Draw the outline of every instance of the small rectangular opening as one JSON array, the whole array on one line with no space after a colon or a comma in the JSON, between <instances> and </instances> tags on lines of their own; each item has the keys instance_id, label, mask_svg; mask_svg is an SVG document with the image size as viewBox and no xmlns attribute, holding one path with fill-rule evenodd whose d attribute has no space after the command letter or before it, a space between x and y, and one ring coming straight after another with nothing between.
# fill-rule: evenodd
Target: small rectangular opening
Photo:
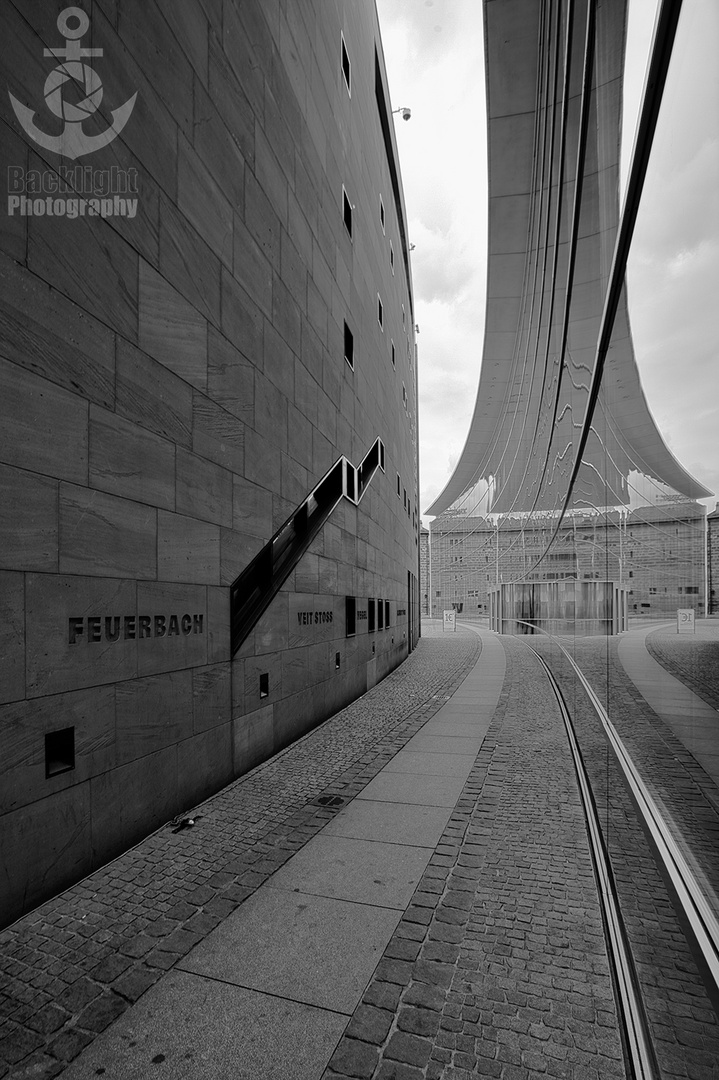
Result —
<instances>
[{"instance_id":1,"label":"small rectangular opening","mask_svg":"<svg viewBox=\"0 0 719 1080\"><path fill-rule=\"evenodd\" d=\"M385 448L384 443L380 440L379 447L379 466L382 472L385 472Z\"/></svg>"},{"instance_id":2,"label":"small rectangular opening","mask_svg":"<svg viewBox=\"0 0 719 1080\"><path fill-rule=\"evenodd\" d=\"M379 324L382 329L383 327L383 305L380 297L378 293L377 300L377 315Z\"/></svg>"},{"instance_id":3,"label":"small rectangular opening","mask_svg":"<svg viewBox=\"0 0 719 1080\"><path fill-rule=\"evenodd\" d=\"M45 733L45 774L47 778L75 769L74 726Z\"/></svg>"},{"instance_id":4,"label":"small rectangular opening","mask_svg":"<svg viewBox=\"0 0 719 1080\"><path fill-rule=\"evenodd\" d=\"M376 624L376 608L374 599L368 599L368 632L371 633L375 632Z\"/></svg>"},{"instance_id":5,"label":"small rectangular opening","mask_svg":"<svg viewBox=\"0 0 719 1080\"><path fill-rule=\"evenodd\" d=\"M269 673L260 673L260 698L264 698L269 696Z\"/></svg>"},{"instance_id":6,"label":"small rectangular opening","mask_svg":"<svg viewBox=\"0 0 719 1080\"><path fill-rule=\"evenodd\" d=\"M391 342L391 360L393 368L396 368L396 352L394 342Z\"/></svg>"},{"instance_id":7,"label":"small rectangular opening","mask_svg":"<svg viewBox=\"0 0 719 1080\"><path fill-rule=\"evenodd\" d=\"M402 305L402 321L403 329L406 325L406 318L404 305Z\"/></svg>"},{"instance_id":8,"label":"small rectangular opening","mask_svg":"<svg viewBox=\"0 0 719 1080\"><path fill-rule=\"evenodd\" d=\"M383 200L380 194L380 220L383 233L385 232L385 210Z\"/></svg>"},{"instance_id":9,"label":"small rectangular opening","mask_svg":"<svg viewBox=\"0 0 719 1080\"><path fill-rule=\"evenodd\" d=\"M397 494L398 498L401 497L401 478L399 473L397 473Z\"/></svg>"},{"instance_id":10,"label":"small rectangular opening","mask_svg":"<svg viewBox=\"0 0 719 1080\"><path fill-rule=\"evenodd\" d=\"M390 240L390 263L392 272L394 275L394 251L393 246Z\"/></svg>"},{"instance_id":11,"label":"small rectangular opening","mask_svg":"<svg viewBox=\"0 0 719 1080\"><path fill-rule=\"evenodd\" d=\"M385 604L385 626L388 627L390 626L390 601L386 599Z\"/></svg>"},{"instance_id":12,"label":"small rectangular opening","mask_svg":"<svg viewBox=\"0 0 719 1080\"><path fill-rule=\"evenodd\" d=\"M407 406L407 394L405 385L403 382L402 390L403 400L403 404L406 410Z\"/></svg>"},{"instance_id":13,"label":"small rectangular opening","mask_svg":"<svg viewBox=\"0 0 719 1080\"><path fill-rule=\"evenodd\" d=\"M345 227L351 239L352 238L353 222L353 208L343 184L343 219Z\"/></svg>"},{"instance_id":14,"label":"small rectangular opening","mask_svg":"<svg viewBox=\"0 0 719 1080\"><path fill-rule=\"evenodd\" d=\"M382 599L377 599L377 624L378 630L382 630L384 627L384 605Z\"/></svg>"},{"instance_id":15,"label":"small rectangular opening","mask_svg":"<svg viewBox=\"0 0 719 1080\"><path fill-rule=\"evenodd\" d=\"M346 637L356 636L356 598L353 596L346 596Z\"/></svg>"},{"instance_id":16,"label":"small rectangular opening","mask_svg":"<svg viewBox=\"0 0 719 1080\"><path fill-rule=\"evenodd\" d=\"M339 670L341 662L340 657L340 652L336 652L335 657L335 670Z\"/></svg>"},{"instance_id":17,"label":"small rectangular opening","mask_svg":"<svg viewBox=\"0 0 719 1080\"><path fill-rule=\"evenodd\" d=\"M351 66L349 56L346 47L343 34L341 31L341 64L342 72L348 93L351 97Z\"/></svg>"},{"instance_id":18,"label":"small rectangular opening","mask_svg":"<svg viewBox=\"0 0 719 1080\"><path fill-rule=\"evenodd\" d=\"M354 369L353 335L345 320L344 325L344 357L350 368Z\"/></svg>"}]
</instances>

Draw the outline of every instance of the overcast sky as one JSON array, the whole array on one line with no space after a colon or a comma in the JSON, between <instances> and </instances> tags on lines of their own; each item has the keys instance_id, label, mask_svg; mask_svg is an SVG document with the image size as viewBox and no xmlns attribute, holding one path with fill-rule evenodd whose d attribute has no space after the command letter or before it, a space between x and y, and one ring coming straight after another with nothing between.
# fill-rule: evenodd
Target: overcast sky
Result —
<instances>
[{"instance_id":1,"label":"overcast sky","mask_svg":"<svg viewBox=\"0 0 719 1080\"><path fill-rule=\"evenodd\" d=\"M447 482L464 444L477 392L484 330L487 232L486 139L482 6L479 0L377 0L392 106L410 106L411 120L395 119L410 237L419 353L421 509L429 505ZM719 167L719 4L714 0L685 0L679 36L629 267L630 314L639 369L648 403L668 447L692 474L717 494L706 501L712 510L719 499ZM657 0L632 0L628 47L627 116L637 111ZM630 125L626 125L625 142L631 143Z\"/></svg>"}]
</instances>

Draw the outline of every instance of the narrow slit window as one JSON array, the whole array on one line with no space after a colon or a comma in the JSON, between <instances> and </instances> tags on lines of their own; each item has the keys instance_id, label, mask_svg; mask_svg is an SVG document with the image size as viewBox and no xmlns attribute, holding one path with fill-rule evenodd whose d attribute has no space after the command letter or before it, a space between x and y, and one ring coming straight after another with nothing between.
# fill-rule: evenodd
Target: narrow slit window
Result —
<instances>
[{"instance_id":1,"label":"narrow slit window","mask_svg":"<svg viewBox=\"0 0 719 1080\"><path fill-rule=\"evenodd\" d=\"M402 322L403 328L406 327L406 317L404 305L402 305Z\"/></svg>"},{"instance_id":2,"label":"narrow slit window","mask_svg":"<svg viewBox=\"0 0 719 1080\"><path fill-rule=\"evenodd\" d=\"M392 273L394 275L394 251L393 246L390 240L390 262Z\"/></svg>"},{"instance_id":3,"label":"narrow slit window","mask_svg":"<svg viewBox=\"0 0 719 1080\"><path fill-rule=\"evenodd\" d=\"M45 733L45 774L47 778L75 769L75 731L74 726Z\"/></svg>"},{"instance_id":4,"label":"narrow slit window","mask_svg":"<svg viewBox=\"0 0 719 1080\"><path fill-rule=\"evenodd\" d=\"M401 478L399 473L397 473L397 498L401 497Z\"/></svg>"},{"instance_id":5,"label":"narrow slit window","mask_svg":"<svg viewBox=\"0 0 719 1080\"><path fill-rule=\"evenodd\" d=\"M341 661L340 652L336 652L335 657L335 670L339 670Z\"/></svg>"},{"instance_id":6,"label":"narrow slit window","mask_svg":"<svg viewBox=\"0 0 719 1080\"><path fill-rule=\"evenodd\" d=\"M352 370L354 370L354 360L353 335L345 320L344 325L344 358Z\"/></svg>"},{"instance_id":7,"label":"narrow slit window","mask_svg":"<svg viewBox=\"0 0 719 1080\"><path fill-rule=\"evenodd\" d=\"M402 390L403 398L403 403L406 410L407 407L407 394L405 385L403 384Z\"/></svg>"},{"instance_id":8,"label":"narrow slit window","mask_svg":"<svg viewBox=\"0 0 719 1080\"><path fill-rule=\"evenodd\" d=\"M259 683L260 681L260 698L266 698L269 694L269 673L261 673Z\"/></svg>"},{"instance_id":9,"label":"narrow slit window","mask_svg":"<svg viewBox=\"0 0 719 1080\"><path fill-rule=\"evenodd\" d=\"M390 601L386 599L385 604L385 627L390 628Z\"/></svg>"},{"instance_id":10,"label":"narrow slit window","mask_svg":"<svg viewBox=\"0 0 719 1080\"><path fill-rule=\"evenodd\" d=\"M380 207L380 221L383 232L385 232L385 210L383 200L381 194L379 201Z\"/></svg>"},{"instance_id":11,"label":"narrow slit window","mask_svg":"<svg viewBox=\"0 0 719 1080\"><path fill-rule=\"evenodd\" d=\"M377 314L379 325L383 330L383 305L380 297L378 293L377 300Z\"/></svg>"},{"instance_id":12,"label":"narrow slit window","mask_svg":"<svg viewBox=\"0 0 719 1080\"><path fill-rule=\"evenodd\" d=\"M349 235L352 239L353 229L353 209L348 197L346 190L343 185L343 221Z\"/></svg>"},{"instance_id":13,"label":"narrow slit window","mask_svg":"<svg viewBox=\"0 0 719 1080\"><path fill-rule=\"evenodd\" d=\"M346 596L346 637L351 637L356 635L356 597L352 596Z\"/></svg>"},{"instance_id":14,"label":"narrow slit window","mask_svg":"<svg viewBox=\"0 0 719 1080\"><path fill-rule=\"evenodd\" d=\"M376 611L374 599L368 599L368 632L371 633L375 632L375 615Z\"/></svg>"},{"instance_id":15,"label":"narrow slit window","mask_svg":"<svg viewBox=\"0 0 719 1080\"><path fill-rule=\"evenodd\" d=\"M351 96L351 65L343 34L341 31L341 67L348 94Z\"/></svg>"},{"instance_id":16,"label":"narrow slit window","mask_svg":"<svg viewBox=\"0 0 719 1080\"><path fill-rule=\"evenodd\" d=\"M377 599L377 624L378 630L382 630L384 627L384 605L382 599Z\"/></svg>"},{"instance_id":17,"label":"narrow slit window","mask_svg":"<svg viewBox=\"0 0 719 1080\"><path fill-rule=\"evenodd\" d=\"M384 443L380 441L379 446L379 466L382 472L385 473L385 448Z\"/></svg>"},{"instance_id":18,"label":"narrow slit window","mask_svg":"<svg viewBox=\"0 0 719 1080\"><path fill-rule=\"evenodd\" d=\"M391 342L391 360L393 368L396 368L396 352L394 342Z\"/></svg>"}]
</instances>

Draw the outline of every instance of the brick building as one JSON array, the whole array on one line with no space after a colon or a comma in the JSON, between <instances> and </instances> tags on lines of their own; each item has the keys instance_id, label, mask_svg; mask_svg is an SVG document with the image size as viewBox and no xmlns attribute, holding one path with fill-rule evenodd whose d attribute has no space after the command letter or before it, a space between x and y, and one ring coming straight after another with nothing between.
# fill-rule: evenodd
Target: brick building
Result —
<instances>
[{"instance_id":1,"label":"brick building","mask_svg":"<svg viewBox=\"0 0 719 1080\"><path fill-rule=\"evenodd\" d=\"M678 608L693 607L698 615L704 615L704 557L705 531L704 508L700 504L687 502L666 506L643 507L622 515L617 511L604 514L574 512L566 518L555 541L548 547L553 529L553 519L533 519L530 526L523 515L499 519L499 528L488 518L446 514L431 523L432 615L439 616L443 609L452 607L466 616L486 615L490 587L501 582L562 580L567 578L610 580L627 589L628 616L671 617Z\"/></svg>"}]
</instances>

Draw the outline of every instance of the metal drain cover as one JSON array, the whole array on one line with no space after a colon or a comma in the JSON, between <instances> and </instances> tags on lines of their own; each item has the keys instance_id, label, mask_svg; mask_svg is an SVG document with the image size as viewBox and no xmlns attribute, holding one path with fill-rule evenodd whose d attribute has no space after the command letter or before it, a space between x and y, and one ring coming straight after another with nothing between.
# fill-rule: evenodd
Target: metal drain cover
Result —
<instances>
[{"instance_id":1,"label":"metal drain cover","mask_svg":"<svg viewBox=\"0 0 719 1080\"><path fill-rule=\"evenodd\" d=\"M336 807L341 805L345 802L344 798L337 795L324 795L326 796L321 796L316 799L316 803L321 806Z\"/></svg>"}]
</instances>

